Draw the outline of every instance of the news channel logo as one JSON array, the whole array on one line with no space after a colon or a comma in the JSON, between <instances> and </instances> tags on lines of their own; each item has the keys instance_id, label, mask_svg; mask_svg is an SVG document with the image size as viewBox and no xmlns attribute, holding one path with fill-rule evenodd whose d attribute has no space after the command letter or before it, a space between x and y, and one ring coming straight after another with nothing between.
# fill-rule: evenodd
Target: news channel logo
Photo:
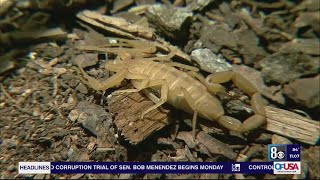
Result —
<instances>
[{"instance_id":1,"label":"news channel logo","mask_svg":"<svg viewBox=\"0 0 320 180\"><path fill-rule=\"evenodd\" d=\"M268 147L268 161L286 161L287 159L287 145L279 144L269 144Z\"/></svg>"},{"instance_id":2,"label":"news channel logo","mask_svg":"<svg viewBox=\"0 0 320 180\"><path fill-rule=\"evenodd\" d=\"M241 168L240 164L232 164L232 171L235 172L240 172L241 171L240 167Z\"/></svg>"},{"instance_id":3,"label":"news channel logo","mask_svg":"<svg viewBox=\"0 0 320 180\"><path fill-rule=\"evenodd\" d=\"M275 163L274 161L273 173L276 174L301 174L301 162L292 161L280 162L276 161Z\"/></svg>"}]
</instances>

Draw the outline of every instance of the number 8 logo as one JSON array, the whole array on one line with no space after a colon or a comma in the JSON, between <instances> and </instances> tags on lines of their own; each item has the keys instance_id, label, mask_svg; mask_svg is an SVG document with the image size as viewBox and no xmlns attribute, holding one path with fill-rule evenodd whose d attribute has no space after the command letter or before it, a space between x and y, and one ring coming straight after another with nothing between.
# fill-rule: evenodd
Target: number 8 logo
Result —
<instances>
[{"instance_id":1,"label":"number 8 logo","mask_svg":"<svg viewBox=\"0 0 320 180\"><path fill-rule=\"evenodd\" d=\"M271 159L276 159L278 155L277 152L277 148L276 147L272 147L270 148L271 154L270 155Z\"/></svg>"}]
</instances>

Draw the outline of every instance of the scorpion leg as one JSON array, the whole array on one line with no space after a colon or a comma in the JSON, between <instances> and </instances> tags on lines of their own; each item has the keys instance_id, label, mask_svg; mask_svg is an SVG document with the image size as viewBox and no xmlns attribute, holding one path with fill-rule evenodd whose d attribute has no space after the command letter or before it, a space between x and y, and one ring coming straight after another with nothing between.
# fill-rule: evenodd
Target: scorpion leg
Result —
<instances>
[{"instance_id":1,"label":"scorpion leg","mask_svg":"<svg viewBox=\"0 0 320 180\"><path fill-rule=\"evenodd\" d=\"M132 55L134 55L135 58L144 58L152 56L156 51L157 50L156 46L152 43L147 41L135 40L131 40L120 38L107 38L108 41L109 39L109 43L108 44L104 46L107 52L109 52L114 54L118 54L128 53Z\"/></svg>"},{"instance_id":2,"label":"scorpion leg","mask_svg":"<svg viewBox=\"0 0 320 180\"><path fill-rule=\"evenodd\" d=\"M141 119L143 119L144 115L157 108L166 102L167 100L169 88L167 82L164 80L152 80L151 82L150 80L146 87L148 87L161 86L161 90L160 97L159 101L154 105L146 110L141 114Z\"/></svg>"},{"instance_id":3,"label":"scorpion leg","mask_svg":"<svg viewBox=\"0 0 320 180\"><path fill-rule=\"evenodd\" d=\"M239 129L238 132L245 132L252 129L259 127L263 124L264 124L266 120L265 117L265 112L264 107L265 105L262 96L260 95L261 94L257 92L253 94L251 98L251 105L253 110L255 114L244 121L242 125Z\"/></svg>"},{"instance_id":4,"label":"scorpion leg","mask_svg":"<svg viewBox=\"0 0 320 180\"><path fill-rule=\"evenodd\" d=\"M212 83L207 81L204 77L200 75L196 72L192 71L189 71L188 74L196 78L197 79L203 84L207 87L208 91L213 92L211 93L216 94L218 92L226 92L225 88L221 85L217 83Z\"/></svg>"},{"instance_id":5,"label":"scorpion leg","mask_svg":"<svg viewBox=\"0 0 320 180\"><path fill-rule=\"evenodd\" d=\"M155 104L159 102L159 98L147 89L144 89L142 90L145 95L153 102L155 103Z\"/></svg>"},{"instance_id":6,"label":"scorpion leg","mask_svg":"<svg viewBox=\"0 0 320 180\"><path fill-rule=\"evenodd\" d=\"M220 72L209 75L206 79L207 82L219 83L223 83L232 80L236 86L251 97L251 105L253 110L255 114L244 121L243 124L238 120L234 118L227 116L221 116L218 120L219 123L225 127L231 130L236 131L241 133L258 127L265 123L265 119L264 104L262 96L260 94L257 89L253 84L249 82L249 80L238 73L236 73L232 71L229 71L225 72Z\"/></svg>"},{"instance_id":7,"label":"scorpion leg","mask_svg":"<svg viewBox=\"0 0 320 180\"><path fill-rule=\"evenodd\" d=\"M81 79L87 84L91 87L96 90L106 90L121 83L121 81L123 81L128 73L128 71L126 70L122 70L117 73L114 75L110 77L104 81L99 81L99 80L94 78L90 76L85 72L81 66L79 66L79 68L84 77L84 79L82 77ZM84 80L85 78L87 80Z\"/></svg>"},{"instance_id":8,"label":"scorpion leg","mask_svg":"<svg viewBox=\"0 0 320 180\"><path fill-rule=\"evenodd\" d=\"M251 96L257 92L258 92L257 88L246 78L240 74L232 71L226 71L222 72L218 72L211 74L207 76L206 81L209 83L224 83L229 81L232 80L236 86L251 97Z\"/></svg>"},{"instance_id":9,"label":"scorpion leg","mask_svg":"<svg viewBox=\"0 0 320 180\"><path fill-rule=\"evenodd\" d=\"M164 56L155 57L145 58L143 59L148 60L164 61L170 61L170 59L174 57L176 54L176 50L171 50L170 53Z\"/></svg>"},{"instance_id":10,"label":"scorpion leg","mask_svg":"<svg viewBox=\"0 0 320 180\"><path fill-rule=\"evenodd\" d=\"M147 41L135 40L130 40L121 38L117 38L111 37L113 38L106 38L111 42L106 46L113 47L124 47L130 49L132 48L141 50L141 52L144 52L150 54L155 53L157 49L155 45L154 44ZM112 40L118 42L111 43Z\"/></svg>"},{"instance_id":11,"label":"scorpion leg","mask_svg":"<svg viewBox=\"0 0 320 180\"><path fill-rule=\"evenodd\" d=\"M137 89L134 89L118 90L114 92L115 94L128 93L133 93L141 91L141 90L146 88L148 83L150 80L150 78L146 75L134 74L131 74L127 75L126 79L131 79L133 86ZM135 81L137 80L142 80L140 81Z\"/></svg>"},{"instance_id":12,"label":"scorpion leg","mask_svg":"<svg viewBox=\"0 0 320 180\"><path fill-rule=\"evenodd\" d=\"M234 74L233 73L235 72L231 71L224 71L222 72L218 72L211 74L206 77L206 81L209 83L223 83L227 82L231 80Z\"/></svg>"},{"instance_id":13,"label":"scorpion leg","mask_svg":"<svg viewBox=\"0 0 320 180\"><path fill-rule=\"evenodd\" d=\"M196 126L197 116L197 105L194 103L195 101L190 94L185 88L182 88L183 94L184 94L184 98L185 98L189 106L192 108L194 112L193 113L192 124L192 128L193 140L195 140L196 134L195 130Z\"/></svg>"}]
</instances>

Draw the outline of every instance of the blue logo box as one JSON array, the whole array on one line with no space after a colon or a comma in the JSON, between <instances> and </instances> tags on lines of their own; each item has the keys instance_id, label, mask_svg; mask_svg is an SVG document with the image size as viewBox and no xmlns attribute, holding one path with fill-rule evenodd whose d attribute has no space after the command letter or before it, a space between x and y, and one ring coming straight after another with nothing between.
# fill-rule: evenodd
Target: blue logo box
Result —
<instances>
[{"instance_id":1,"label":"blue logo box","mask_svg":"<svg viewBox=\"0 0 320 180\"><path fill-rule=\"evenodd\" d=\"M301 146L298 144L269 144L268 147L268 161L300 161L301 157Z\"/></svg>"}]
</instances>

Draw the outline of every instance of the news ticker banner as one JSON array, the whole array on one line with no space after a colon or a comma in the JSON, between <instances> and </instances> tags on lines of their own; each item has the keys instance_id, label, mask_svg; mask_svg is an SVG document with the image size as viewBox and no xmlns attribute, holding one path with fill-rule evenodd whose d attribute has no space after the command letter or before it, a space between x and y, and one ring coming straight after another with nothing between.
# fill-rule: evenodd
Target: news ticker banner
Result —
<instances>
[{"instance_id":1,"label":"news ticker banner","mask_svg":"<svg viewBox=\"0 0 320 180\"><path fill-rule=\"evenodd\" d=\"M239 173L244 174L301 174L301 170L300 153L301 149L300 145L292 144L285 145L281 144L270 144L268 147L268 162L19 162L19 166L18 169L20 174L70 174L83 173L98 174L109 173L113 174L130 173L136 174L161 173L169 174L170 173L178 174L191 173L204 173L235 174Z\"/></svg>"},{"instance_id":2,"label":"news ticker banner","mask_svg":"<svg viewBox=\"0 0 320 180\"><path fill-rule=\"evenodd\" d=\"M110 174L132 173L137 174L160 173L170 174L171 173L177 174L202 173L217 173L222 174L226 173L231 174L235 174L239 173L244 174L301 174L301 162L293 161L291 162L19 162L19 174L72 174L81 173L88 174L86 173L95 174Z\"/></svg>"}]
</instances>

